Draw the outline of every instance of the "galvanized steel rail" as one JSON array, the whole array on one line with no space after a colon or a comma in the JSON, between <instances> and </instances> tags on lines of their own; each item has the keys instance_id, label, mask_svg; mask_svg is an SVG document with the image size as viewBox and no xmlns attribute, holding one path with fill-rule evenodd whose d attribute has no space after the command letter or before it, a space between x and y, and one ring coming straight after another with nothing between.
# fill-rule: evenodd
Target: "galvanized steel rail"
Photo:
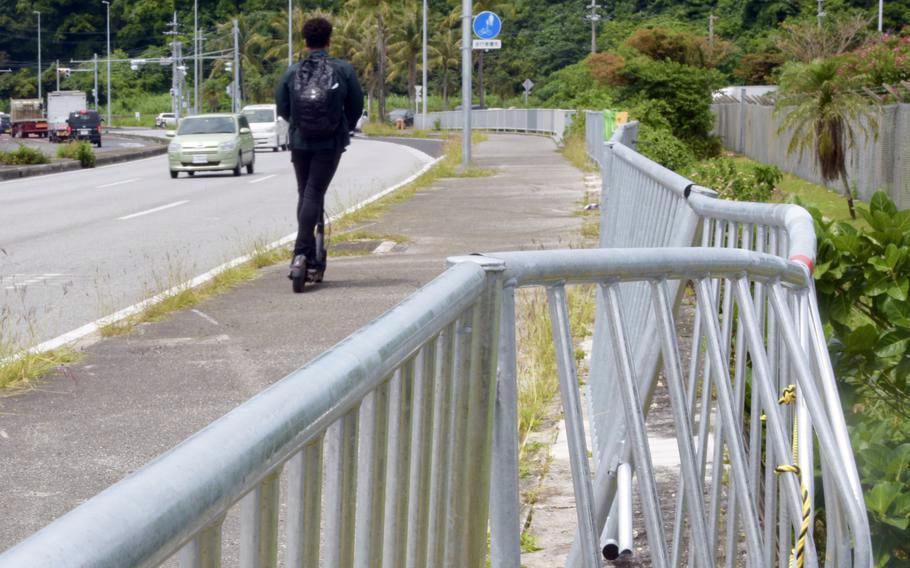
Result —
<instances>
[{"instance_id":1,"label":"galvanized steel rail","mask_svg":"<svg viewBox=\"0 0 910 568\"><path fill-rule=\"evenodd\" d=\"M551 135L559 141L563 139L566 129L570 127L576 111L556 109L492 109L488 110L472 110L471 115L471 126L473 130L484 130L500 132L509 132L530 133ZM415 125L420 129L462 130L464 117L462 111L428 112L426 125L423 121L423 116L415 116Z\"/></svg>"},{"instance_id":2,"label":"galvanized steel rail","mask_svg":"<svg viewBox=\"0 0 910 568\"><path fill-rule=\"evenodd\" d=\"M635 124L619 128L607 144L598 137L597 113L587 113L589 155L602 166L603 182L601 249L507 253L453 258L445 273L386 314L172 450L0 556L0 567L156 566L175 556L183 567L221 566L224 519L240 510L240 566L328 566L484 566L488 550L494 567L516 568L520 565L515 294L520 287L539 286L547 290L574 483L578 536L567 566L600 567L603 557L631 550L633 473L637 482L651 559L655 566L788 566L798 557L809 565L872 566L868 521L816 304L811 269L816 248L810 218L798 207L726 202L634 152ZM651 459L647 416L660 374L669 392L681 465L674 499L662 500ZM596 285L598 305L585 411L568 316L567 286ZM692 346L685 357L676 330L684 300L694 312ZM824 511L813 509L816 464L824 486ZM823 515L826 550L816 550L813 517ZM588 458L584 414L592 424L593 456Z\"/></svg>"}]
</instances>

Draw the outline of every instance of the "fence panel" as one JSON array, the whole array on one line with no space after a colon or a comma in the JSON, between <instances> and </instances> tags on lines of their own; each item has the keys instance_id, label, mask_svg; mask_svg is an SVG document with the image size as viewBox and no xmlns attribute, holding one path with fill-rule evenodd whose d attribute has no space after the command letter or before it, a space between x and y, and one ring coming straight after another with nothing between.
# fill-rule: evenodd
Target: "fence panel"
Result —
<instances>
[{"instance_id":1,"label":"fence panel","mask_svg":"<svg viewBox=\"0 0 910 568\"><path fill-rule=\"evenodd\" d=\"M883 106L876 120L877 126L868 134L855 126L858 141L847 153L847 170L849 179L860 199L868 202L876 190L886 191L901 209L910 208L910 123L910 103ZM777 165L783 170L818 184L826 185L839 193L844 193L844 187L839 180L828 183L822 181L812 150L787 152L792 135L791 131L780 132L782 116L775 113L772 106L742 101L738 102L719 102L712 105L716 119L713 133L720 137L726 147L764 163Z\"/></svg>"},{"instance_id":2,"label":"fence panel","mask_svg":"<svg viewBox=\"0 0 910 568\"><path fill-rule=\"evenodd\" d=\"M471 114L472 118L472 129L502 132L520 132L551 135L560 143L570 125L576 111L556 109L492 109L490 110L473 110ZM415 117L415 127L422 129L459 130L463 128L463 111L458 110L428 113L425 125L421 114Z\"/></svg>"}]
</instances>

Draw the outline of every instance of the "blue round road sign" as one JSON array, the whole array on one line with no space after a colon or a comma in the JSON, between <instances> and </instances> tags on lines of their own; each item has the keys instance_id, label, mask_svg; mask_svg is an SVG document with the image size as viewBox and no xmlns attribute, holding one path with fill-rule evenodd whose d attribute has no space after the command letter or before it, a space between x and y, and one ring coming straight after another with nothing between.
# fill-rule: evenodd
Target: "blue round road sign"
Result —
<instances>
[{"instance_id":1,"label":"blue round road sign","mask_svg":"<svg viewBox=\"0 0 910 568\"><path fill-rule=\"evenodd\" d=\"M474 17L473 24L473 31L479 38L488 40L496 38L501 31L502 21L498 15L489 11L484 11Z\"/></svg>"}]
</instances>

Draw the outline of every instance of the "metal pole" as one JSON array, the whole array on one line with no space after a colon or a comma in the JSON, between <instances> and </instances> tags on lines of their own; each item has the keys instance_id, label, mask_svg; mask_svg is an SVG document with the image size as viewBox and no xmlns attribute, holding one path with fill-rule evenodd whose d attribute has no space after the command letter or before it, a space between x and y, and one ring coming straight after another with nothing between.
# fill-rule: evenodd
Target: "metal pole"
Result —
<instances>
[{"instance_id":1,"label":"metal pole","mask_svg":"<svg viewBox=\"0 0 910 568\"><path fill-rule=\"evenodd\" d=\"M712 14L709 17L709 46L713 51L714 45L714 23L717 17Z\"/></svg>"},{"instance_id":2,"label":"metal pole","mask_svg":"<svg viewBox=\"0 0 910 568\"><path fill-rule=\"evenodd\" d=\"M422 128L428 128L427 121L427 106L428 90L427 90L428 76L428 0L423 0L422 58L422 102L423 106L422 111Z\"/></svg>"},{"instance_id":3,"label":"metal pole","mask_svg":"<svg viewBox=\"0 0 910 568\"><path fill-rule=\"evenodd\" d=\"M825 14L822 8L823 4L823 0L817 0L817 22L818 28L822 28L822 18Z\"/></svg>"},{"instance_id":4,"label":"metal pole","mask_svg":"<svg viewBox=\"0 0 910 568\"><path fill-rule=\"evenodd\" d=\"M472 39L471 35L472 13L472 0L462 0L462 89L463 125L463 157L462 164L464 168L469 168L471 161L471 121L472 99Z\"/></svg>"},{"instance_id":5,"label":"metal pole","mask_svg":"<svg viewBox=\"0 0 910 568\"><path fill-rule=\"evenodd\" d=\"M238 113L240 110L240 76L239 53L239 29L238 20L234 18L233 23L234 53L234 69L233 112Z\"/></svg>"},{"instance_id":6,"label":"metal pole","mask_svg":"<svg viewBox=\"0 0 910 568\"><path fill-rule=\"evenodd\" d=\"M107 127L110 128L112 120L112 109L111 64L110 26L110 2L107 0L103 0L103 2L106 6L107 10Z\"/></svg>"},{"instance_id":7,"label":"metal pole","mask_svg":"<svg viewBox=\"0 0 910 568\"><path fill-rule=\"evenodd\" d=\"M60 74L59 59L57 59L55 65L56 87L56 89L59 93L60 89L60 78L59 76Z\"/></svg>"},{"instance_id":8,"label":"metal pole","mask_svg":"<svg viewBox=\"0 0 910 568\"><path fill-rule=\"evenodd\" d=\"M877 28L879 33L883 33L883 0L879 0L878 15L878 26Z\"/></svg>"},{"instance_id":9,"label":"metal pole","mask_svg":"<svg viewBox=\"0 0 910 568\"><path fill-rule=\"evenodd\" d=\"M194 41L193 48L194 70L194 97L193 110L194 114L199 113L199 79L201 63L200 56L199 34L198 23L198 0L194 0Z\"/></svg>"},{"instance_id":10,"label":"metal pole","mask_svg":"<svg viewBox=\"0 0 910 568\"><path fill-rule=\"evenodd\" d=\"M288 68L293 64L293 29L292 25L293 17L293 0L288 0Z\"/></svg>"},{"instance_id":11,"label":"metal pole","mask_svg":"<svg viewBox=\"0 0 910 568\"><path fill-rule=\"evenodd\" d=\"M98 111L99 107L98 100L98 58L97 53L93 53L93 69L94 83L93 98L95 110Z\"/></svg>"},{"instance_id":12,"label":"metal pole","mask_svg":"<svg viewBox=\"0 0 910 568\"><path fill-rule=\"evenodd\" d=\"M38 34L37 38L38 44L38 70L37 74L38 84L38 98L42 100L42 85L41 76L42 72L41 49L41 11L32 11L38 15Z\"/></svg>"}]
</instances>

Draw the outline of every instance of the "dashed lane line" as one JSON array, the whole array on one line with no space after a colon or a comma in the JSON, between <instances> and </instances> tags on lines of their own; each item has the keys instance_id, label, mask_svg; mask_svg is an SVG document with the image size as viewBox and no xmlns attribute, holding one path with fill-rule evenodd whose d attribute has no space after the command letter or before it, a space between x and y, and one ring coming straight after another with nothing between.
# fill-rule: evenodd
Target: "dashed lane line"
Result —
<instances>
[{"instance_id":1,"label":"dashed lane line","mask_svg":"<svg viewBox=\"0 0 910 568\"><path fill-rule=\"evenodd\" d=\"M123 180L97 186L96 189L100 189L113 187L130 183L135 182L140 180L140 178L130 178L132 179Z\"/></svg>"},{"instance_id":2,"label":"dashed lane line","mask_svg":"<svg viewBox=\"0 0 910 568\"><path fill-rule=\"evenodd\" d=\"M264 181L268 180L277 176L277 174L272 174L247 182L250 184L257 184Z\"/></svg>"},{"instance_id":3,"label":"dashed lane line","mask_svg":"<svg viewBox=\"0 0 910 568\"><path fill-rule=\"evenodd\" d=\"M142 211L121 217L117 218L117 220L128 220L153 213L172 208L185 204L189 202L189 200L182 200L154 208Z\"/></svg>"}]
</instances>

